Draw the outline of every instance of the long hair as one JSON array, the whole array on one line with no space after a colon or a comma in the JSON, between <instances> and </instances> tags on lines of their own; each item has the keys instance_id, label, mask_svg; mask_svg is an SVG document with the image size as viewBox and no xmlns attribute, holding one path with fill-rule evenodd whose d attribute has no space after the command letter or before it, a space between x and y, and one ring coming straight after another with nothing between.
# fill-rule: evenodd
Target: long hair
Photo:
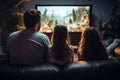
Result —
<instances>
[{"instance_id":1,"label":"long hair","mask_svg":"<svg viewBox=\"0 0 120 80\"><path fill-rule=\"evenodd\" d=\"M66 27L67 26L61 25L57 25L54 30L51 40L52 45L51 52L54 56L56 60L64 60L66 57L71 58L72 54L71 56L71 52L68 45L70 44L70 41L68 31Z\"/></svg>"},{"instance_id":2,"label":"long hair","mask_svg":"<svg viewBox=\"0 0 120 80\"><path fill-rule=\"evenodd\" d=\"M100 60L104 59L108 57L108 53L106 48L103 42L101 37L100 36L99 32L93 27L88 27L90 28L86 28L83 32L81 38L79 49L79 53L81 60Z\"/></svg>"}]
</instances>

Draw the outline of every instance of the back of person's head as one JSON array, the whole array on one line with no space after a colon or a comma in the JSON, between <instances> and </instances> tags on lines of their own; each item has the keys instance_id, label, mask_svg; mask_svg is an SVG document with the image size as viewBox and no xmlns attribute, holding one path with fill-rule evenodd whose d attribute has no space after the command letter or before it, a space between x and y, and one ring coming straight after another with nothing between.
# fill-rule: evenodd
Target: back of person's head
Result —
<instances>
[{"instance_id":1,"label":"back of person's head","mask_svg":"<svg viewBox=\"0 0 120 80\"><path fill-rule=\"evenodd\" d=\"M53 45L58 44L56 45L61 44L59 45L64 44L68 44L69 40L69 36L68 31L66 26L62 25L57 25L54 29L53 35L52 38L52 43Z\"/></svg>"},{"instance_id":2,"label":"back of person's head","mask_svg":"<svg viewBox=\"0 0 120 80\"><path fill-rule=\"evenodd\" d=\"M33 28L37 25L35 24L39 22L40 24L40 15L41 15L40 11L34 10L36 9L33 9L26 11L23 16L24 24L26 28ZM39 25L39 27L40 27L40 26Z\"/></svg>"},{"instance_id":3,"label":"back of person's head","mask_svg":"<svg viewBox=\"0 0 120 80\"><path fill-rule=\"evenodd\" d=\"M52 42L51 40L52 44L52 52L55 57L55 59L59 60L63 60L65 57L66 56L70 55L68 48L69 41L69 37L67 27L63 25L57 25L54 29L54 31L52 37Z\"/></svg>"},{"instance_id":4,"label":"back of person's head","mask_svg":"<svg viewBox=\"0 0 120 80\"><path fill-rule=\"evenodd\" d=\"M107 57L108 57L107 51L105 45L104 45L101 37L99 33L95 28L96 27L88 27L90 28L86 28L83 32L81 38L80 46L79 51L80 49L80 55L82 55L84 59L89 60L99 59L103 59Z\"/></svg>"},{"instance_id":5,"label":"back of person's head","mask_svg":"<svg viewBox=\"0 0 120 80\"><path fill-rule=\"evenodd\" d=\"M89 44L93 44L92 45L99 42L100 42L101 38L100 39L99 32L93 27L88 27L90 28L86 28L83 33L82 36L83 39ZM93 43L91 43L91 42L92 42ZM90 45L90 46L91 46L91 45Z\"/></svg>"}]
</instances>

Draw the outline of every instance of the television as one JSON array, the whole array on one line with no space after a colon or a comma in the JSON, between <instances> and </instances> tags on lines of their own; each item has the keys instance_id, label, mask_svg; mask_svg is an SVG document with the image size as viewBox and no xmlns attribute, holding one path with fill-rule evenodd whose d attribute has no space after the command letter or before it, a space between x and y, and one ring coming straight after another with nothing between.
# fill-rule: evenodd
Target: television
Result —
<instances>
[{"instance_id":1,"label":"television","mask_svg":"<svg viewBox=\"0 0 120 80\"><path fill-rule=\"evenodd\" d=\"M40 31L43 32L48 33L53 32L55 26L60 24L61 25L65 25L67 28L69 32L80 32L85 28L90 26L90 21L91 9L92 9L91 5L35 5L35 8L39 11L41 12L41 27Z\"/></svg>"}]
</instances>

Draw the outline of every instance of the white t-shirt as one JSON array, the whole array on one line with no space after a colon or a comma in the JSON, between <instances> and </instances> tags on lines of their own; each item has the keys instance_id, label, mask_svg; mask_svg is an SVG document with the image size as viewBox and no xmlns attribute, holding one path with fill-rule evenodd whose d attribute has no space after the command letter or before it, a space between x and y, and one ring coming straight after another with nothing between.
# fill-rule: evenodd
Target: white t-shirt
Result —
<instances>
[{"instance_id":1,"label":"white t-shirt","mask_svg":"<svg viewBox=\"0 0 120 80\"><path fill-rule=\"evenodd\" d=\"M8 45L10 60L11 63L16 64L37 64L46 62L48 53L48 50L50 46L50 42L48 36L42 33L33 31L31 30L19 30L21 31L17 31L10 34L8 41Z\"/></svg>"}]
</instances>

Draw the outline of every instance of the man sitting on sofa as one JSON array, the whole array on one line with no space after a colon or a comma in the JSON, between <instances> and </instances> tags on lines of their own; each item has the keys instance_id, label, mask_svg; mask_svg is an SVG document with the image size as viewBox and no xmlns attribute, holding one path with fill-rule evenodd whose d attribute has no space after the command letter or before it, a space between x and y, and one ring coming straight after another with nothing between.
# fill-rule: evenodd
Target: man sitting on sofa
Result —
<instances>
[{"instance_id":1,"label":"man sitting on sofa","mask_svg":"<svg viewBox=\"0 0 120 80\"><path fill-rule=\"evenodd\" d=\"M9 54L10 62L13 64L38 64L47 62L47 57L48 49L50 45L50 42L48 36L40 32L36 32L40 29L41 26L40 21L40 12L36 10L32 9L33 10L26 11L23 16L24 24L26 28L25 30L22 30L11 33L8 40L8 46Z\"/></svg>"}]
</instances>

